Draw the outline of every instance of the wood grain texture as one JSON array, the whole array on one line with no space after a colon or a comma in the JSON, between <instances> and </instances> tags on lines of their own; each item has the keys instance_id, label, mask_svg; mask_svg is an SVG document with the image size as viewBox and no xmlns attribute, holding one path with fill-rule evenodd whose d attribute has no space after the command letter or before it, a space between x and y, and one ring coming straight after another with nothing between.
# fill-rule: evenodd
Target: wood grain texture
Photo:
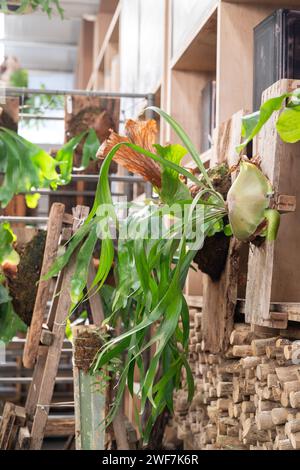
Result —
<instances>
[{"instance_id":1,"label":"wood grain texture","mask_svg":"<svg viewBox=\"0 0 300 470\"><path fill-rule=\"evenodd\" d=\"M100 379L79 368L76 362L76 358L77 338L84 333L85 337L85 343L87 347L89 343L88 338L90 337L93 345L95 332L100 329L93 325L80 325L72 328L74 343L73 342L75 360L73 369L74 385L75 428L76 450L104 450L105 432L103 421L105 417L105 394L99 388L99 384L95 386L95 382Z\"/></svg>"},{"instance_id":2,"label":"wood grain texture","mask_svg":"<svg viewBox=\"0 0 300 470\"><path fill-rule=\"evenodd\" d=\"M204 280L203 293L203 336L205 345L205 349L213 353L217 353L226 350L233 327L233 319L237 296L237 286L239 263L239 254L240 244L236 239L232 238L230 244L228 256L224 272L223 272L219 281L213 282L208 275L203 275Z\"/></svg>"},{"instance_id":3,"label":"wood grain texture","mask_svg":"<svg viewBox=\"0 0 300 470\"><path fill-rule=\"evenodd\" d=\"M265 243L260 247L251 246L249 258L247 288L245 309L246 321L255 324L270 327L280 327L270 316L270 302L300 302L299 284L300 268L299 241L300 237L300 212L296 208L296 212L282 215L278 236L275 242ZM299 144L284 144L276 132L275 123L280 112L276 112L264 127L258 136L254 145L255 152L261 159L261 166L262 170L270 180L273 186L276 200L279 194L285 194L295 196L298 204L300 196L299 177L300 173ZM300 82L286 79L276 83L267 90L263 96L263 101L299 87Z\"/></svg>"},{"instance_id":4,"label":"wood grain texture","mask_svg":"<svg viewBox=\"0 0 300 470\"><path fill-rule=\"evenodd\" d=\"M203 274L203 337L205 346L205 350L215 353L225 351L229 344L229 339L233 324L233 320L236 303L241 270L245 269L244 266L240 266L240 256L243 246L236 239L232 238L230 242L229 250L226 265L219 281L213 282L209 276ZM226 122L215 132L212 153L213 156L211 166L227 161L229 165L233 165L237 163L239 158L235 151L235 147L240 143L240 137L241 121L244 111L239 111L227 122ZM235 178L234 173L231 178Z\"/></svg>"},{"instance_id":5,"label":"wood grain texture","mask_svg":"<svg viewBox=\"0 0 300 470\"><path fill-rule=\"evenodd\" d=\"M42 280L39 284L30 327L27 334L27 338L24 349L23 358L24 367L29 368L33 367L37 357L42 327L48 299L51 280L46 281ZM65 208L63 204L57 203L52 205L49 217L43 263L41 271L41 279L48 272L56 257L60 234L61 234L63 217Z\"/></svg>"},{"instance_id":6,"label":"wood grain texture","mask_svg":"<svg viewBox=\"0 0 300 470\"><path fill-rule=\"evenodd\" d=\"M41 449L44 435L48 418L48 415L52 397L60 359L62 347L65 335L66 320L68 316L71 307L70 286L72 277L75 271L76 263L76 257L77 251L75 251L71 257L68 265L64 268L61 289L52 330L53 334L53 342L49 348L43 372L31 433L31 443L30 448L33 450ZM74 217L73 229L74 233L80 227L81 221L87 217L90 208L82 206L77 206L73 213Z\"/></svg>"}]
</instances>

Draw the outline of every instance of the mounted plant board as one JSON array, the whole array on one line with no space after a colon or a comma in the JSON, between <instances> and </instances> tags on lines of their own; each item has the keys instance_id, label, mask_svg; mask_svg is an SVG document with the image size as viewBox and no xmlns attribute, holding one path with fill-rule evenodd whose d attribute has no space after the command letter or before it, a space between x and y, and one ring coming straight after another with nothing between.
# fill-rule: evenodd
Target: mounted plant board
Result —
<instances>
[{"instance_id":1,"label":"mounted plant board","mask_svg":"<svg viewBox=\"0 0 300 470\"><path fill-rule=\"evenodd\" d=\"M240 263L240 255L242 254L242 259L247 259L247 253L242 253L246 249L247 251L247 245L242 246L233 236L230 240L227 261L223 272L219 280L214 281L207 275L203 274L203 316L202 324L205 349L213 353L218 353L225 350L229 343L229 337L232 330L234 314L238 294L243 295L245 291L245 287L241 281L245 278L246 262ZM211 166L225 162L231 167L238 163L239 157L235 150L236 145L240 144L240 133L242 118L245 112L240 111L233 115L231 119L221 124L219 128L215 130L212 151L212 155ZM235 173L231 173L232 181L235 177Z\"/></svg>"},{"instance_id":2,"label":"mounted plant board","mask_svg":"<svg viewBox=\"0 0 300 470\"><path fill-rule=\"evenodd\" d=\"M287 324L287 314L284 320L281 311L277 319L270 311L270 303L300 302L299 286L300 266L299 244L300 232L300 212L286 213L282 218L278 236L275 242L264 243L259 247L252 245L250 247L245 311L246 321L258 325L276 328L285 328ZM299 180L300 172L300 143L288 144L283 142L277 133L275 123L281 111L273 114L254 141L254 155L258 155L261 159L261 167L263 172L270 180L274 189L274 200L280 202L279 198L287 200L283 195L295 196L297 201L300 196ZM294 90L300 87L300 81L284 79L277 82L265 91L263 95L263 102L269 99Z\"/></svg>"},{"instance_id":3,"label":"mounted plant board","mask_svg":"<svg viewBox=\"0 0 300 470\"><path fill-rule=\"evenodd\" d=\"M99 160L96 159L96 153L100 144L110 135L110 129L117 131L119 124L120 100L116 99L107 99L99 97L90 97L74 95L69 95L65 97L65 143L70 142L71 146L70 150L72 154L71 164L76 174L98 174L100 167ZM61 202L65 204L67 211L70 211L75 204L84 204L91 207L93 202L93 197L80 194L77 196L66 196L66 197L51 195L50 202ZM87 182L79 181L70 183L67 190L76 190L80 192L87 191L95 192L96 182Z\"/></svg>"}]
</instances>

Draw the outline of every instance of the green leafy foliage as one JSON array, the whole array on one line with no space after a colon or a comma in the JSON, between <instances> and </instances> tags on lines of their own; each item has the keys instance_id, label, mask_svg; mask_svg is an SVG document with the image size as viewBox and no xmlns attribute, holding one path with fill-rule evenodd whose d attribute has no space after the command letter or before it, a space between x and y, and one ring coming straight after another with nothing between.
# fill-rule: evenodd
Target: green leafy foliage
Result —
<instances>
[{"instance_id":1,"label":"green leafy foliage","mask_svg":"<svg viewBox=\"0 0 300 470\"><path fill-rule=\"evenodd\" d=\"M8 292L4 286L0 284L0 341L7 343L19 332L26 332L27 327L14 311Z\"/></svg>"},{"instance_id":2,"label":"green leafy foliage","mask_svg":"<svg viewBox=\"0 0 300 470\"><path fill-rule=\"evenodd\" d=\"M283 141L290 143L297 143L300 139L300 106L294 106L292 107L286 107L280 115L277 121L276 126L278 133Z\"/></svg>"},{"instance_id":3,"label":"green leafy foliage","mask_svg":"<svg viewBox=\"0 0 300 470\"><path fill-rule=\"evenodd\" d=\"M273 114L283 109L276 122L276 128L283 141L290 143L294 143L300 140L300 89L297 89L290 93L286 93L268 100L260 106L260 110L254 113L247 115L242 118L242 137L244 138L243 143L236 148L237 152L242 151L246 146L260 131Z\"/></svg>"},{"instance_id":4,"label":"green leafy foliage","mask_svg":"<svg viewBox=\"0 0 300 470\"><path fill-rule=\"evenodd\" d=\"M6 207L14 195L23 192L33 191L39 188L55 188L60 180L59 175L56 170L57 163L49 154L42 149L26 140L14 132L4 128L0 128L0 169L4 174L4 179L0 191L0 201L1 207ZM33 199L27 201L34 207Z\"/></svg>"},{"instance_id":5,"label":"green leafy foliage","mask_svg":"<svg viewBox=\"0 0 300 470\"><path fill-rule=\"evenodd\" d=\"M163 202L171 205L174 201L181 200L191 199L190 193L186 185L180 180L178 172L175 170L162 167L162 190L160 193L160 197ZM161 147L163 146L157 144L155 147L159 155L166 160L173 162L178 165L180 164L183 157L187 154L187 150L180 145L170 145L166 147Z\"/></svg>"},{"instance_id":6,"label":"green leafy foliage","mask_svg":"<svg viewBox=\"0 0 300 470\"><path fill-rule=\"evenodd\" d=\"M13 249L13 244L16 239L16 237L13 232L8 222L0 223L0 265L2 265L5 261L9 261L13 264L19 264L19 256L17 252Z\"/></svg>"},{"instance_id":7,"label":"green leafy foliage","mask_svg":"<svg viewBox=\"0 0 300 470\"><path fill-rule=\"evenodd\" d=\"M64 10L61 6L59 0L20 0L19 6L13 4L8 0L0 0L0 12L5 13L9 13L22 14L30 11L31 8L34 11L39 9L43 12L47 14L50 19L54 11L57 11L62 20L64 16Z\"/></svg>"},{"instance_id":8,"label":"green leafy foliage","mask_svg":"<svg viewBox=\"0 0 300 470\"><path fill-rule=\"evenodd\" d=\"M68 184L70 181L73 168L74 153L81 142L85 139L82 152L82 159L81 166L76 170L83 170L88 167L91 160L95 160L97 151L100 145L100 143L95 130L92 128L87 131L83 132L69 140L57 153L56 158L56 162L60 165L61 179L61 184Z\"/></svg>"},{"instance_id":9,"label":"green leafy foliage","mask_svg":"<svg viewBox=\"0 0 300 470\"><path fill-rule=\"evenodd\" d=\"M78 145L86 137L83 147L82 169L86 168L91 160L95 159L96 149L100 144L95 131L91 129L75 137L65 144L58 152L56 158L51 157L48 153L36 145L28 141L12 131L2 127L0 130L0 172L4 172L4 179L0 189L0 203L2 208L6 207L14 195L24 192L36 191L36 193L26 195L26 202L29 208L36 208L39 198L38 189L46 188L55 190L60 185L64 185L70 183L73 166L74 153ZM60 167L60 172L57 171L57 167Z\"/></svg>"}]
</instances>

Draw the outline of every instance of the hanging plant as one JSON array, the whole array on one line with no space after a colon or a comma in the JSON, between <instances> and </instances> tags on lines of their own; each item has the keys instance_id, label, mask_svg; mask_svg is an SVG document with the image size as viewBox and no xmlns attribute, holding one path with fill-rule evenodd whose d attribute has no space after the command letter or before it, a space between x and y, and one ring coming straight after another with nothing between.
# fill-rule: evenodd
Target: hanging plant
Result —
<instances>
[{"instance_id":1,"label":"hanging plant","mask_svg":"<svg viewBox=\"0 0 300 470\"><path fill-rule=\"evenodd\" d=\"M73 251L78 248L77 264L71 286L71 296L74 303L81 302L87 297L83 295L86 284L88 268L99 233L101 233L101 248L98 271L92 285L98 289L102 287L112 266L115 255L110 226L113 219L119 234L116 267L116 286L111 316L105 321L112 329L121 316L123 324L123 334L113 337L103 346L94 362L92 373L103 372L106 367L114 370L118 385L114 402L106 419L106 426L112 421L123 397L125 386L134 396L134 370L138 368L140 376L140 388L137 394L141 403L141 409L136 411L136 418L145 441L148 442L155 422L166 407L173 412L173 391L181 387L181 372L185 369L190 401L194 391L193 377L188 362L189 317L188 308L182 291L189 268L200 246L190 248L189 241L190 229L201 219L200 229L204 238L219 231L223 231L245 241L253 238L263 219L264 224L261 236L268 233L270 218L266 215L268 195L273 189L258 167L242 160L237 169L239 173L235 183L229 191L227 199L214 188L213 182L192 143L179 124L159 108L150 108L164 117L180 138L183 144L164 147L154 144L154 122L127 122L127 137L112 133L109 139L102 145L98 154L104 161L101 167L94 205L85 223L72 238L64 255L57 259L46 278L57 274L68 262ZM112 201L109 186L109 166L113 160L152 183L159 197L159 201L149 201L139 210L132 210L125 220L118 220ZM181 160L188 152L197 164L200 177L196 176L180 165ZM146 236L150 225L158 226L168 221L167 236L155 238ZM144 369L143 354L151 349L155 350L148 368ZM132 226L144 236L121 238L120 233L129 232ZM248 228L241 216L241 206L246 203ZM142 425L141 416L147 408L151 409L146 423ZM179 217L183 206L188 206L188 217L184 219ZM239 198L242 191L251 196L252 200ZM189 187L184 181L193 183L193 198ZM100 209L105 206L111 208L104 215ZM121 361L121 367L113 368L117 361ZM170 209L175 203L177 208L177 213ZM201 208L201 218L196 211ZM231 226L225 222L228 216ZM249 190L255 182L255 187Z\"/></svg>"}]
</instances>

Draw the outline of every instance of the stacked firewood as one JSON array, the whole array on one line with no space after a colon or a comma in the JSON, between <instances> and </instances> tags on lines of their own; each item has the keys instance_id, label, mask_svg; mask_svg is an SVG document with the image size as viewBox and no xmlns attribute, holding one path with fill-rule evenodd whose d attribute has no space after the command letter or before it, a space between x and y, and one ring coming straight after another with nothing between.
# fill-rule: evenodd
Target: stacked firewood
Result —
<instances>
[{"instance_id":1,"label":"stacked firewood","mask_svg":"<svg viewBox=\"0 0 300 470\"><path fill-rule=\"evenodd\" d=\"M289 450L300 449L300 342L278 336L269 336L266 332L254 333L248 324L235 324L230 337L230 346L224 355L206 353L201 331L201 311L193 308L190 312L191 322L190 347L190 362L195 382L195 393L192 403L188 405L187 392L181 390L176 397L175 417L178 438L184 441L185 449L242 449L265 450Z\"/></svg>"}]
</instances>

